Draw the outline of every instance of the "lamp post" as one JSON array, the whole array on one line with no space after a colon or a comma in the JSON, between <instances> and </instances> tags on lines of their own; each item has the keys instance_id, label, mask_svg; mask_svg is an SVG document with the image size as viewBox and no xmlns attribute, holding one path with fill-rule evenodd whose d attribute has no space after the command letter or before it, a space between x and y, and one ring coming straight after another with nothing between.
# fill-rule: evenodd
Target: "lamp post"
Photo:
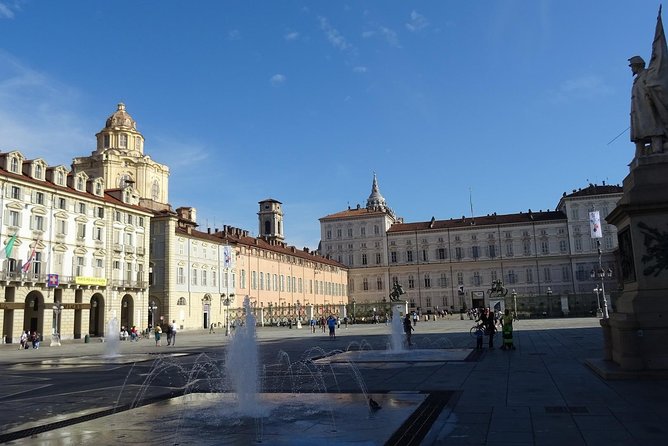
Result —
<instances>
[{"instance_id":1,"label":"lamp post","mask_svg":"<svg viewBox=\"0 0 668 446\"><path fill-rule=\"evenodd\" d=\"M464 296L465 294L463 285L460 285L458 289L458 294L460 302L460 320L464 320Z\"/></svg>"},{"instance_id":2,"label":"lamp post","mask_svg":"<svg viewBox=\"0 0 668 446\"><path fill-rule=\"evenodd\" d=\"M226 327L225 336L229 336L230 332L229 310L229 306L234 302L234 293L232 293L226 296L224 292L222 295L221 293L221 299L223 304L226 308Z\"/></svg>"},{"instance_id":3,"label":"lamp post","mask_svg":"<svg viewBox=\"0 0 668 446\"><path fill-rule=\"evenodd\" d=\"M602 257L602 252L600 242L600 240L597 240L598 262L598 271L592 270L590 275L592 279L596 279L600 280L600 290L598 283L595 290L594 290L597 294L597 301L599 296L598 291L602 294L603 305L602 310L602 317L607 320L609 317L606 294L605 296L604 278L611 278L613 273L610 267L607 271L603 269L601 257ZM598 306L598 312L600 318L601 305L599 299Z\"/></svg>"},{"instance_id":4,"label":"lamp post","mask_svg":"<svg viewBox=\"0 0 668 446\"><path fill-rule=\"evenodd\" d=\"M356 302L354 298L352 298L352 324L356 323L355 322L355 308Z\"/></svg>"},{"instance_id":5,"label":"lamp post","mask_svg":"<svg viewBox=\"0 0 668 446\"><path fill-rule=\"evenodd\" d=\"M158 308L154 301L151 301L148 308L150 312L151 316L151 328L154 330L149 330L149 337L150 339L151 331L154 331L155 327L155 311Z\"/></svg>"},{"instance_id":6,"label":"lamp post","mask_svg":"<svg viewBox=\"0 0 668 446\"><path fill-rule=\"evenodd\" d=\"M52 334L50 346L61 346L59 331L59 316L64 307L61 303L56 301L52 308L53 308L55 323L54 333Z\"/></svg>"},{"instance_id":7,"label":"lamp post","mask_svg":"<svg viewBox=\"0 0 668 446\"><path fill-rule=\"evenodd\" d=\"M511 296L513 300L513 304L514 310L513 319L516 320L517 320L517 293L515 289L513 289L511 293Z\"/></svg>"}]
</instances>

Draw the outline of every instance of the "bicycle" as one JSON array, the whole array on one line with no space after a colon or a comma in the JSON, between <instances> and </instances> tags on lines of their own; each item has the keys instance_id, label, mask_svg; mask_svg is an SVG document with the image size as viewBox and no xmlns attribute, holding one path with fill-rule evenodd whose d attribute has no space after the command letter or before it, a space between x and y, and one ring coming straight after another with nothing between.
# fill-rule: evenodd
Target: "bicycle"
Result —
<instances>
[{"instance_id":1,"label":"bicycle","mask_svg":"<svg viewBox=\"0 0 668 446\"><path fill-rule=\"evenodd\" d=\"M486 331L486 328L482 322L480 322L471 327L470 332L471 337L476 338L478 329L481 329L485 335Z\"/></svg>"}]
</instances>

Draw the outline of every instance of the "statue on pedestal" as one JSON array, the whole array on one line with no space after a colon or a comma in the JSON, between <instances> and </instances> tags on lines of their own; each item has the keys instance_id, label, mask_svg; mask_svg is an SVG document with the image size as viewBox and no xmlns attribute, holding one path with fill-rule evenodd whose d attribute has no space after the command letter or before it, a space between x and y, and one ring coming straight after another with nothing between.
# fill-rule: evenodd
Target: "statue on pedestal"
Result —
<instances>
[{"instance_id":1,"label":"statue on pedestal","mask_svg":"<svg viewBox=\"0 0 668 446\"><path fill-rule=\"evenodd\" d=\"M651 58L647 69L642 57L634 56L629 59L629 65L635 78L632 88L630 138L636 145L635 158L645 155L664 152L668 146L668 50L661 17L661 8L660 6L656 26Z\"/></svg>"}]
</instances>

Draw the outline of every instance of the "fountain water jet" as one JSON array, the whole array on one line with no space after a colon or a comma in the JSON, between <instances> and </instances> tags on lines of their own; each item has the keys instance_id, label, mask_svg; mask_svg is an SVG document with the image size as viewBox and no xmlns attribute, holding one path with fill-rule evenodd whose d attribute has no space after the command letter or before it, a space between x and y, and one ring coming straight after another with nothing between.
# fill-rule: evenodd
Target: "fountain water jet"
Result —
<instances>
[{"instance_id":1,"label":"fountain water jet","mask_svg":"<svg viewBox=\"0 0 668 446\"><path fill-rule=\"evenodd\" d=\"M402 352L406 350L404 344L403 322L401 317L399 305L393 305L392 308L391 334L390 341L390 352L395 353Z\"/></svg>"},{"instance_id":2,"label":"fountain water jet","mask_svg":"<svg viewBox=\"0 0 668 446\"><path fill-rule=\"evenodd\" d=\"M105 356L110 358L119 356L120 342L120 332L118 318L114 315L107 323L107 329L105 335Z\"/></svg>"}]
</instances>

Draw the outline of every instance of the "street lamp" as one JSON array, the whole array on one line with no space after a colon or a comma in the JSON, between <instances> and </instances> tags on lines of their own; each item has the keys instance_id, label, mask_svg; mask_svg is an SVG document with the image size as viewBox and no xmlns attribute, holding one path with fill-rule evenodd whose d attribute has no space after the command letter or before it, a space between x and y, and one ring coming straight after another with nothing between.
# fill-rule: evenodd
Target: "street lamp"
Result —
<instances>
[{"instance_id":1,"label":"street lamp","mask_svg":"<svg viewBox=\"0 0 668 446\"><path fill-rule=\"evenodd\" d=\"M230 293L227 297L224 292L222 295L221 293L221 299L223 304L226 308L226 327L225 336L229 336L230 332L229 310L229 306L234 302L234 293Z\"/></svg>"},{"instance_id":2,"label":"street lamp","mask_svg":"<svg viewBox=\"0 0 668 446\"><path fill-rule=\"evenodd\" d=\"M514 311L513 318L515 320L517 320L517 293L515 289L513 289L511 293L511 296L513 300Z\"/></svg>"},{"instance_id":3,"label":"street lamp","mask_svg":"<svg viewBox=\"0 0 668 446\"><path fill-rule=\"evenodd\" d=\"M155 311L158 308L154 301L151 301L148 308L150 312L151 316L151 328L155 329ZM150 337L151 331L154 331L149 329L149 339Z\"/></svg>"},{"instance_id":4,"label":"street lamp","mask_svg":"<svg viewBox=\"0 0 668 446\"><path fill-rule=\"evenodd\" d=\"M598 278L600 281L600 291L602 295L603 300L603 304L602 313L604 319L608 319L609 317L607 302L607 299L605 294L604 277L611 278L614 273L610 267L606 272L602 266L602 259L601 261L602 253L600 241L601 240L597 240L598 262L598 271L592 270L590 275L592 279ZM598 310L601 311L601 306L599 301L598 307L599 306ZM599 288L597 283L596 289ZM597 293L597 300L598 298L598 291Z\"/></svg>"},{"instance_id":5,"label":"street lamp","mask_svg":"<svg viewBox=\"0 0 668 446\"><path fill-rule=\"evenodd\" d=\"M460 302L460 320L464 320L464 297L465 293L463 284L462 286L461 284L458 289L458 293Z\"/></svg>"},{"instance_id":6,"label":"street lamp","mask_svg":"<svg viewBox=\"0 0 668 446\"><path fill-rule=\"evenodd\" d=\"M355 321L355 307L356 303L355 298L352 298L352 322L354 325Z\"/></svg>"},{"instance_id":7,"label":"street lamp","mask_svg":"<svg viewBox=\"0 0 668 446\"><path fill-rule=\"evenodd\" d=\"M54 332L51 338L51 342L50 346L61 346L59 331L59 316L64 307L61 303L56 301L52 307L54 312L55 324Z\"/></svg>"}]
</instances>

